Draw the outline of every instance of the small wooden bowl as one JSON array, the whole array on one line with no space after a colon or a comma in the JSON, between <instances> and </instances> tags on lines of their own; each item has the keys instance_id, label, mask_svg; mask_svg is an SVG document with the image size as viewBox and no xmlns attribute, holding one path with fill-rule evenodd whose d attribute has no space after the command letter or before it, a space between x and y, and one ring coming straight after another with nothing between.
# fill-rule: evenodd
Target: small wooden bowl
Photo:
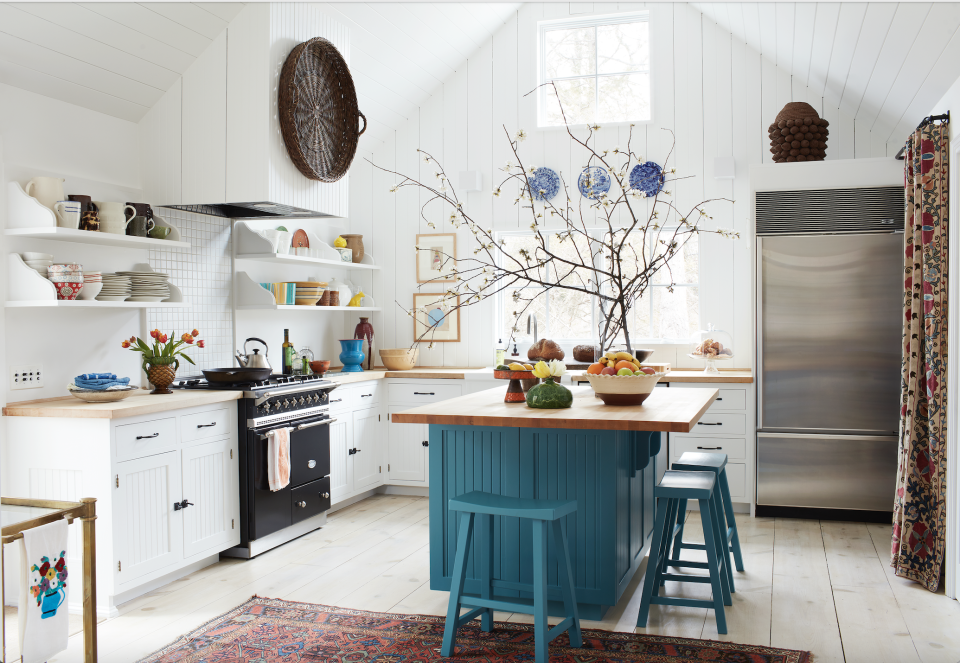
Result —
<instances>
[{"instance_id":1,"label":"small wooden bowl","mask_svg":"<svg viewBox=\"0 0 960 663\"><path fill-rule=\"evenodd\" d=\"M510 403L526 403L525 394L520 380L534 380L536 379L532 371L526 371L494 370L494 378L499 379L510 380L505 397L503 402Z\"/></svg>"},{"instance_id":2,"label":"small wooden bowl","mask_svg":"<svg viewBox=\"0 0 960 663\"><path fill-rule=\"evenodd\" d=\"M313 361L309 363L311 370L316 374L323 375L329 368L331 361L329 360L319 360L317 361Z\"/></svg>"}]
</instances>

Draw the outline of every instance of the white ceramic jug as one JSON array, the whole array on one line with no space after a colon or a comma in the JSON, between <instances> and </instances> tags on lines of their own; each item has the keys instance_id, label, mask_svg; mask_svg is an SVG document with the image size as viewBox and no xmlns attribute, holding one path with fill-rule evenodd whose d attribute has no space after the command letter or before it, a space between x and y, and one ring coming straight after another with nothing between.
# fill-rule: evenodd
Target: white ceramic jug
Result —
<instances>
[{"instance_id":1,"label":"white ceramic jug","mask_svg":"<svg viewBox=\"0 0 960 663\"><path fill-rule=\"evenodd\" d=\"M133 206L118 202L111 202L93 201L99 210L100 228L100 232L104 232L114 234L125 234L127 226L137 216L137 211ZM130 213L129 218L127 214L128 209Z\"/></svg>"},{"instance_id":2,"label":"white ceramic jug","mask_svg":"<svg viewBox=\"0 0 960 663\"><path fill-rule=\"evenodd\" d=\"M31 179L26 185L24 189L27 194L35 198L42 204L52 210L55 204L59 201L66 199L63 187L64 179L60 178L38 176Z\"/></svg>"}]
</instances>

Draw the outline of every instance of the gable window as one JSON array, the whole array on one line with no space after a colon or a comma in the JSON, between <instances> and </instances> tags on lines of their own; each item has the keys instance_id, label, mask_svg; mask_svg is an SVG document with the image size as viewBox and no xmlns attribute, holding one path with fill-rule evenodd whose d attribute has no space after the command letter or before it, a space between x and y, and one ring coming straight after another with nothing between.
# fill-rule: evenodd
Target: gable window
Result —
<instances>
[{"instance_id":1,"label":"gable window","mask_svg":"<svg viewBox=\"0 0 960 663\"><path fill-rule=\"evenodd\" d=\"M544 22L539 23L538 80L540 84L553 82L556 86L557 95L550 86L539 87L538 122L539 127L564 126L564 118L557 100L558 94L568 124L581 124L649 121L651 116L650 43L648 12Z\"/></svg>"}]
</instances>

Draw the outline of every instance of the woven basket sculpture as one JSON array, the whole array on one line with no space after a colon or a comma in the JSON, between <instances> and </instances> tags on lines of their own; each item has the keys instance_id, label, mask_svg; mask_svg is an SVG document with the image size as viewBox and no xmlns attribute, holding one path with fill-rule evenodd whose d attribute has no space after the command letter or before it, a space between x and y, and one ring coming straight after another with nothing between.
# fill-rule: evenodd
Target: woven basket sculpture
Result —
<instances>
[{"instance_id":1,"label":"woven basket sculpture","mask_svg":"<svg viewBox=\"0 0 960 663\"><path fill-rule=\"evenodd\" d=\"M824 161L828 135L828 121L820 118L815 109L805 102L790 102L776 115L776 122L769 127L769 133L773 158L776 163L787 162Z\"/></svg>"},{"instance_id":2,"label":"woven basket sculpture","mask_svg":"<svg viewBox=\"0 0 960 663\"><path fill-rule=\"evenodd\" d=\"M359 137L366 130L366 119L359 110L354 83L346 62L333 44L322 38L313 38L296 46L287 57L280 74L278 101L281 132L289 155L300 172L307 178L329 183L338 181L347 173L356 153ZM359 121L363 118L363 129L359 129Z\"/></svg>"}]
</instances>

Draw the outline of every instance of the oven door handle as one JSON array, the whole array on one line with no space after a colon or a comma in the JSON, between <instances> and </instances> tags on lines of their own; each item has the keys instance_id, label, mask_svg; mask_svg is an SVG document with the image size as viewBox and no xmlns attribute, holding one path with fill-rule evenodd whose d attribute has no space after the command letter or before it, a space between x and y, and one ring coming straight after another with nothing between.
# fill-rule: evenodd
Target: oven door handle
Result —
<instances>
[{"instance_id":1,"label":"oven door handle","mask_svg":"<svg viewBox=\"0 0 960 663\"><path fill-rule=\"evenodd\" d=\"M296 430L304 430L304 429L322 425L329 425L338 420L335 418L331 418L320 421L306 424L301 424L296 427Z\"/></svg>"}]
</instances>

